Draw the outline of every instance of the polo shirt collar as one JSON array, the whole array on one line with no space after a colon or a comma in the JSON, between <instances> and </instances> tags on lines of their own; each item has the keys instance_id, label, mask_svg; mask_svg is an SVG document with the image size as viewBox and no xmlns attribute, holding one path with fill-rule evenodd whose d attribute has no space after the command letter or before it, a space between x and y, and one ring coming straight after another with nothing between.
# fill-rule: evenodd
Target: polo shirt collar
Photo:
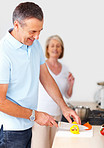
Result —
<instances>
[{"instance_id":1,"label":"polo shirt collar","mask_svg":"<svg viewBox=\"0 0 104 148\"><path fill-rule=\"evenodd\" d=\"M16 49L22 48L26 48L27 50L27 45L23 44L14 38L9 32L10 32L14 29L10 29L7 33L6 37L7 39L10 43L11 45L12 43L12 46Z\"/></svg>"}]
</instances>

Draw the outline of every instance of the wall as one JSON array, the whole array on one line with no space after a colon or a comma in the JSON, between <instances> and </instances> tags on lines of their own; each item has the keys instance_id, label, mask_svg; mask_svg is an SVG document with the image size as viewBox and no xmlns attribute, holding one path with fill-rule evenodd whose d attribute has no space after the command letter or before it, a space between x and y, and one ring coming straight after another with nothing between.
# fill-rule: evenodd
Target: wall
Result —
<instances>
[{"instance_id":1,"label":"wall","mask_svg":"<svg viewBox=\"0 0 104 148\"><path fill-rule=\"evenodd\" d=\"M75 78L75 83L74 88L73 95L71 99L74 101L94 101L94 95L95 91L99 88L96 83L100 81L104 81L104 20L104 1L102 0L50 0L52 1L44 0L34 0L34 3L35 2L41 6L44 12L44 28L40 36L40 41L44 51L44 48L45 42L48 36L55 34L56 34L60 35L64 42L65 47L65 51L64 58L60 61L62 62L68 66L70 70L73 74ZM0 27L0 39L3 37L6 32L12 25L12 13L17 4L24 1L18 0L3 0L0 6L0 18L1 22Z\"/></svg>"}]
</instances>

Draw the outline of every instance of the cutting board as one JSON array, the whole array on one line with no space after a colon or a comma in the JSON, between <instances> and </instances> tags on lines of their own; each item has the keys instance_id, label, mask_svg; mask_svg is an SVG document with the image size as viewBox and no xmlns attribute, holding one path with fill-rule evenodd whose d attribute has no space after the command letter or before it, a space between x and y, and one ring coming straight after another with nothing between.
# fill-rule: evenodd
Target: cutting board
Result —
<instances>
[{"instance_id":1,"label":"cutting board","mask_svg":"<svg viewBox=\"0 0 104 148\"><path fill-rule=\"evenodd\" d=\"M93 135L93 128L90 130L84 130L87 129L85 126L79 125L78 124L79 129L79 133L81 134L74 134L70 132L70 127L74 124L72 124L65 122L61 122L57 124L59 124L58 130L57 128L56 136L61 137L92 137Z\"/></svg>"}]
</instances>

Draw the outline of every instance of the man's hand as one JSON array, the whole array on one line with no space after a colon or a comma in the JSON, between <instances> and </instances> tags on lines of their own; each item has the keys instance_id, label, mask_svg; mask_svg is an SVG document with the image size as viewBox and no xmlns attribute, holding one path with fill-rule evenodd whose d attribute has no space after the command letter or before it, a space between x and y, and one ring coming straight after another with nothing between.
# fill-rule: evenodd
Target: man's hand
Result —
<instances>
[{"instance_id":1,"label":"man's hand","mask_svg":"<svg viewBox=\"0 0 104 148\"><path fill-rule=\"evenodd\" d=\"M54 118L48 114L44 112L35 111L35 123L36 121L39 125L43 125L52 127L54 125L56 127L58 127L58 124L56 123Z\"/></svg>"},{"instance_id":2,"label":"man's hand","mask_svg":"<svg viewBox=\"0 0 104 148\"><path fill-rule=\"evenodd\" d=\"M67 119L69 123L72 123L72 121L70 117L72 117L74 121L78 123L79 124L81 124L81 121L79 117L75 111L68 107L66 107L66 108L63 112L64 117Z\"/></svg>"}]
</instances>

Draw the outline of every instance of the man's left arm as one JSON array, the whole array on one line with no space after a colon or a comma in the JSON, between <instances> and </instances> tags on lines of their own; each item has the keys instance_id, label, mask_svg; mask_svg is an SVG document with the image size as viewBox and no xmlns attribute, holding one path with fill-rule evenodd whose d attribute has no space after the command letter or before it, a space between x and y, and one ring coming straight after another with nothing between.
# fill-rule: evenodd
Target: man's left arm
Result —
<instances>
[{"instance_id":1,"label":"man's left arm","mask_svg":"<svg viewBox=\"0 0 104 148\"><path fill-rule=\"evenodd\" d=\"M79 117L74 110L73 110L67 106L64 100L58 87L55 81L51 75L50 74L45 63L41 65L40 68L40 81L47 92L50 96L60 107L63 113L63 114L67 120L71 123L72 122L70 118L70 116L73 117L74 120L79 124L81 124L80 118Z\"/></svg>"}]
</instances>

